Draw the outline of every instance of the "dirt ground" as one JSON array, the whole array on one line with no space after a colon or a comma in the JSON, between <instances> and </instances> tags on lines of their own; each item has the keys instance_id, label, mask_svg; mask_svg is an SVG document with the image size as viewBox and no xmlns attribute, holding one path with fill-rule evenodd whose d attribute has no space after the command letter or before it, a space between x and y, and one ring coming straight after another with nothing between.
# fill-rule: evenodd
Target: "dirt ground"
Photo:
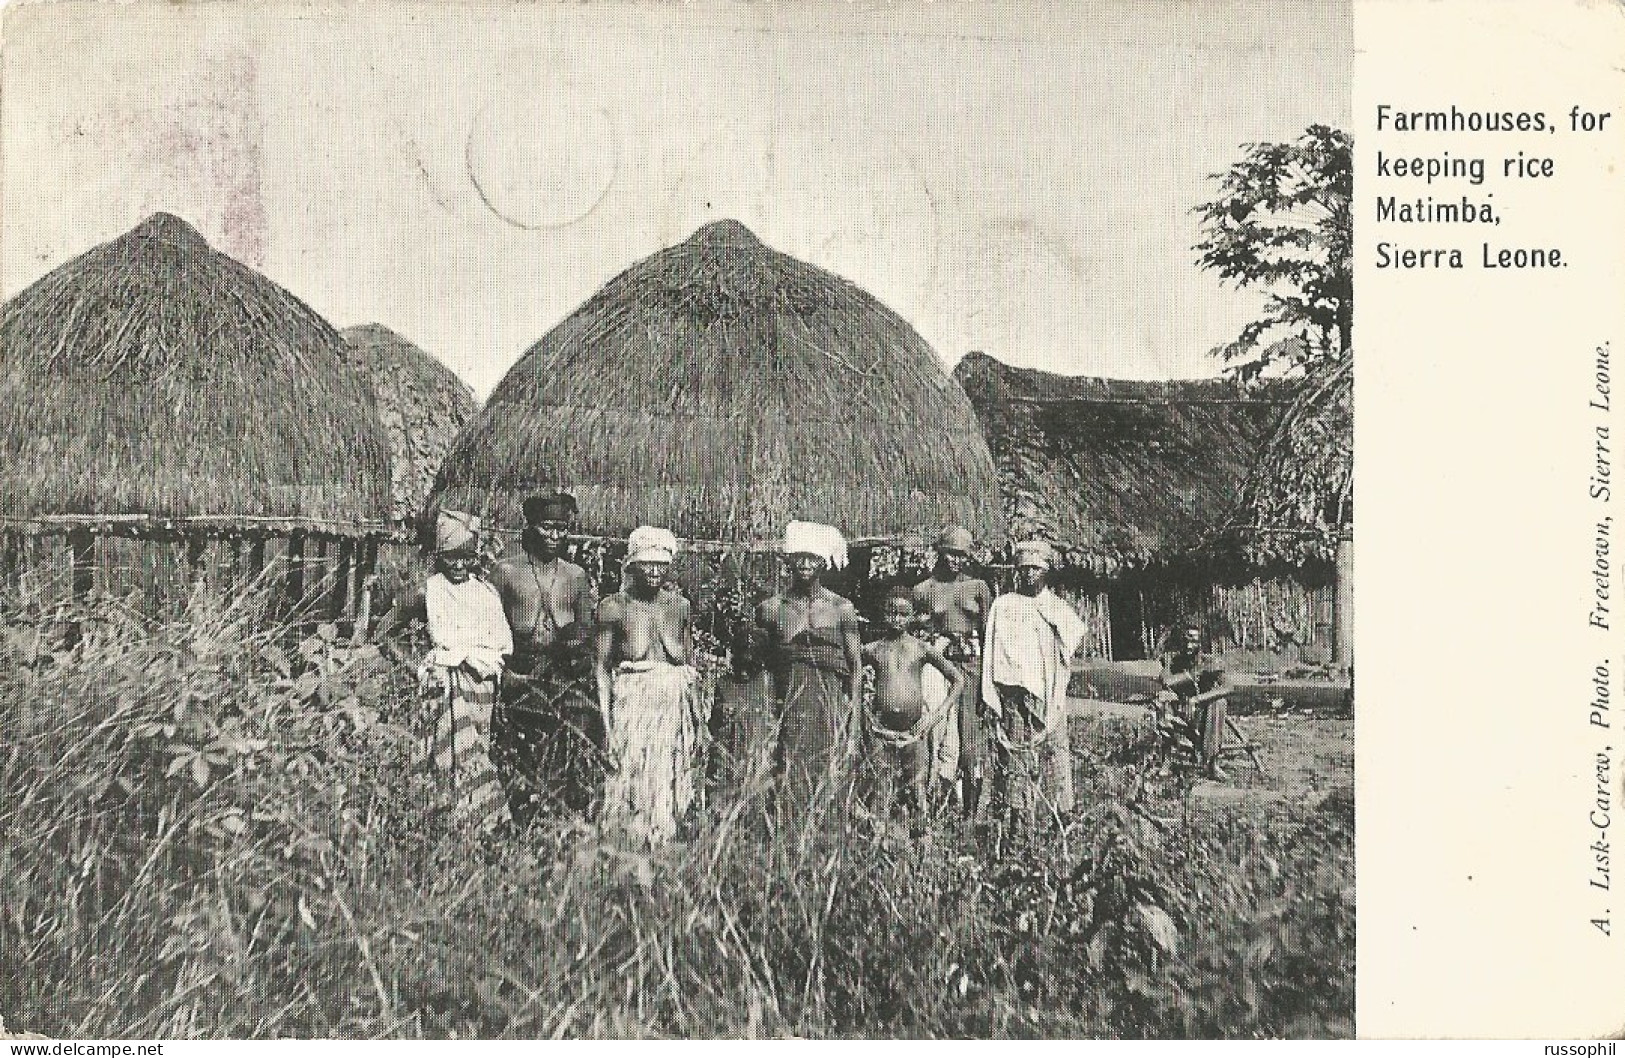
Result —
<instances>
[{"instance_id":1,"label":"dirt ground","mask_svg":"<svg viewBox=\"0 0 1625 1058\"><path fill-rule=\"evenodd\" d=\"M1222 764L1229 776L1224 782L1200 781L1191 792L1197 797L1216 802L1259 802L1313 799L1339 789L1352 789L1354 780L1354 720L1346 715L1335 717L1286 713L1235 717L1235 725L1254 746L1263 771L1260 775L1245 752L1227 752ZM1152 725L1149 706L1073 698L1070 703L1075 745L1089 746L1091 722L1114 719Z\"/></svg>"}]
</instances>

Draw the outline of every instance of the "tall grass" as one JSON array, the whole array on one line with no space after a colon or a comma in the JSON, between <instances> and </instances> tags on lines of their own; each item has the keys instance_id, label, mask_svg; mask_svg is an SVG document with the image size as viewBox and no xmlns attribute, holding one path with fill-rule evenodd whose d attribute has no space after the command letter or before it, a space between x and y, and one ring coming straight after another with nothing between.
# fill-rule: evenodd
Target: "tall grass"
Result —
<instances>
[{"instance_id":1,"label":"tall grass","mask_svg":"<svg viewBox=\"0 0 1625 1058\"><path fill-rule=\"evenodd\" d=\"M1094 753L1078 762L1086 812L1043 844L996 856L953 822L938 823L917 841L874 825L857 806L833 795L782 818L761 786L712 797L688 839L652 856L622 850L585 825L553 820L494 847L454 828L445 794L411 766L418 697L410 667L373 648L344 645L331 630L264 629L253 595L226 604L201 597L172 621L154 624L108 611L49 616L8 604L0 617L0 1011L12 1027L56 1035L129 1037L1080 1036L1350 1035L1352 1028L1352 806L1340 801L1264 815L1183 811L1177 802L1126 803L1140 729L1124 722L1092 730ZM81 641L65 649L60 631L76 623Z\"/></svg>"}]
</instances>

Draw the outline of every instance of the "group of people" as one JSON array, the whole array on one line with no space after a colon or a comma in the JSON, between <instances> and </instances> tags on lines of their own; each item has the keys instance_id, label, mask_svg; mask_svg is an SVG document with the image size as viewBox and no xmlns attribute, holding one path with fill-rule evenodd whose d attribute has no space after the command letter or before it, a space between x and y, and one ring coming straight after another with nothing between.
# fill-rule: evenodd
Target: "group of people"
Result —
<instances>
[{"instance_id":1,"label":"group of people","mask_svg":"<svg viewBox=\"0 0 1625 1058\"><path fill-rule=\"evenodd\" d=\"M1073 810L1072 756L1065 718L1071 659L1086 639L1086 622L1046 584L1056 553L1041 540L1016 545L1017 586L1001 596L967 570L975 542L968 530L953 526L938 536L933 574L915 586L892 589L880 609L879 634L866 644L856 606L823 584L824 575L847 564L845 538L831 525L791 521L782 544L789 585L757 605L751 621L731 638L732 669L708 695L701 695L689 602L667 577L680 543L667 529L643 525L629 535L620 590L599 600L587 571L567 559L564 546L576 523L576 501L563 492L525 501L522 548L478 577L479 519L449 510L437 516L433 572L422 595L431 644L422 674L435 709L425 732L425 762L456 787L458 810L489 832L545 803L596 815L603 826L648 846L672 839L696 794L699 747L720 723L753 731L732 741L741 772L770 772L778 804L805 806L849 790L859 772L873 781L877 814L922 813L956 803L966 818L976 817L989 781L998 818L1023 833ZM1175 694L1189 681L1166 664L1165 685Z\"/></svg>"}]
</instances>

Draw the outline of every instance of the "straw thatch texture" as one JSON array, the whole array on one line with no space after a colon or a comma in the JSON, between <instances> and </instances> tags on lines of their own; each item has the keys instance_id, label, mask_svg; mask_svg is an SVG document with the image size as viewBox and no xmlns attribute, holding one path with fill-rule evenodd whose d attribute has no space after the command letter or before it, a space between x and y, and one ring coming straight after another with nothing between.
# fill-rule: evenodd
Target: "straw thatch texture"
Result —
<instances>
[{"instance_id":1,"label":"straw thatch texture","mask_svg":"<svg viewBox=\"0 0 1625 1058\"><path fill-rule=\"evenodd\" d=\"M1260 565L1272 562L1298 563L1333 559L1339 536L1351 528L1353 515L1353 359L1351 354L1327 365L1300 383L1297 395L1263 449L1262 455L1247 485L1240 515L1239 533L1247 559Z\"/></svg>"},{"instance_id":2,"label":"straw thatch texture","mask_svg":"<svg viewBox=\"0 0 1625 1058\"><path fill-rule=\"evenodd\" d=\"M432 502L475 509L513 525L525 494L559 485L578 495L585 532L622 534L641 523L665 525L688 539L761 546L777 539L791 518L829 522L856 539L929 536L946 523L962 523L984 538L1003 538L994 465L968 402L925 342L906 322L850 282L766 247L736 221L710 223L679 245L660 251L615 278L550 332L513 367L446 457Z\"/></svg>"},{"instance_id":3,"label":"straw thatch texture","mask_svg":"<svg viewBox=\"0 0 1625 1058\"><path fill-rule=\"evenodd\" d=\"M1140 381L1069 377L1007 366L980 352L964 357L955 372L977 413L996 461L1011 535L1047 537L1066 550L1068 563L1104 574L1187 556L1230 521L1249 473L1284 404L1279 394L1249 395L1223 380Z\"/></svg>"},{"instance_id":4,"label":"straw thatch texture","mask_svg":"<svg viewBox=\"0 0 1625 1058\"><path fill-rule=\"evenodd\" d=\"M383 515L388 463L380 425L367 390L345 362L346 346L335 330L285 289L210 247L196 231L176 217L158 213L124 235L50 272L5 305L0 327L0 507L9 525L76 515L84 524L133 518L188 519L206 527L227 528L247 522L354 536Z\"/></svg>"},{"instance_id":5,"label":"straw thatch texture","mask_svg":"<svg viewBox=\"0 0 1625 1058\"><path fill-rule=\"evenodd\" d=\"M417 516L430 493L437 472L454 439L480 407L472 389L441 362L410 341L378 323L347 328L341 333L350 347L350 360L371 390L390 448L391 518L400 522Z\"/></svg>"}]
</instances>

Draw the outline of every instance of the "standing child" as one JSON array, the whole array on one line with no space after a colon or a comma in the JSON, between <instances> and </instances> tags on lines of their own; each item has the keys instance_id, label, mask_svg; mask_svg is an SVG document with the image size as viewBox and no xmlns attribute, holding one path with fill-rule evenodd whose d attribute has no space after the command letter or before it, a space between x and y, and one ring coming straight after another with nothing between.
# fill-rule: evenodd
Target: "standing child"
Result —
<instances>
[{"instance_id":1,"label":"standing child","mask_svg":"<svg viewBox=\"0 0 1625 1058\"><path fill-rule=\"evenodd\" d=\"M869 742L880 773L882 793L878 809L883 818L889 816L897 788L902 787L904 802L916 813L926 804L930 759L926 737L961 692L965 675L938 650L910 633L916 612L913 592L900 587L887 595L881 613L882 638L864 647L864 659L872 666L875 676L873 707L867 726ZM929 711L922 679L927 664L938 670L950 685L946 698Z\"/></svg>"}]
</instances>

